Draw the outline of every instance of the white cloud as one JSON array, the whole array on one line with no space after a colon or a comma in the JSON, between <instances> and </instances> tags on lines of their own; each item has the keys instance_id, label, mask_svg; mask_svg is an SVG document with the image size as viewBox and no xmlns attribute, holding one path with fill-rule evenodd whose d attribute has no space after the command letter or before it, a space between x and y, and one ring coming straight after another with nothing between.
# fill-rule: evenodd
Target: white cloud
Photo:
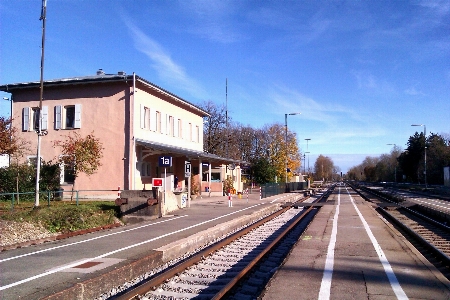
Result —
<instances>
[{"instance_id":1,"label":"white cloud","mask_svg":"<svg viewBox=\"0 0 450 300\"><path fill-rule=\"evenodd\" d=\"M162 80L172 85L176 85L196 97L203 98L206 93L199 83L194 79L190 78L182 66L178 65L164 49L159 43L149 37L141 30L129 21L124 21L131 33L134 43L136 49L144 54L150 59L152 68L156 71Z\"/></svg>"}]
</instances>

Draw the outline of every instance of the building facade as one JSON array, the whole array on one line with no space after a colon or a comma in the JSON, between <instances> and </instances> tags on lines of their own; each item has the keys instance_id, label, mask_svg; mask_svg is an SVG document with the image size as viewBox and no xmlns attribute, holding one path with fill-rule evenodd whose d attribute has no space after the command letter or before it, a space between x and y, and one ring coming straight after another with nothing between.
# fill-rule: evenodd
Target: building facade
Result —
<instances>
[{"instance_id":1,"label":"building facade","mask_svg":"<svg viewBox=\"0 0 450 300\"><path fill-rule=\"evenodd\" d=\"M22 138L30 143L32 150L37 148L37 136L36 131L41 121L41 128L46 134L41 137L41 159L45 161L57 161L61 154L60 148L54 146L55 141L64 140L75 131L83 136L93 133L103 145L102 165L96 173L90 176L82 174L76 179L76 189L80 191L80 195L102 195L104 190L145 190L152 189L152 178L165 178L167 190L173 191L185 189L185 162L191 162L194 175L193 179L200 192L221 194L225 177L233 176L235 189L242 192L239 161L223 158L203 152L203 118L209 114L195 105L134 74L128 75L121 71L116 74L106 74L100 69L95 76L79 77L44 81L44 85L41 118L39 112L40 82L32 82L1 85L0 90L11 93L11 98L14 103L13 126L19 129ZM66 190L72 189L73 181L69 166L61 165L61 185ZM161 166L160 161L161 157L170 157L172 161L171 166ZM26 157L29 162L36 160L36 153L31 153ZM230 164L238 167L232 171L226 167Z\"/></svg>"}]
</instances>

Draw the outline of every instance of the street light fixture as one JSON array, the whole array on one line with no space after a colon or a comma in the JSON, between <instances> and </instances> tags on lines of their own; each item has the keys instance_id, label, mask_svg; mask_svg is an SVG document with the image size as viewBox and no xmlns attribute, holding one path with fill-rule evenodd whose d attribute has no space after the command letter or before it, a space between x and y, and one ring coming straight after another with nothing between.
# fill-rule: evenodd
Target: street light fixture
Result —
<instances>
[{"instance_id":1,"label":"street light fixture","mask_svg":"<svg viewBox=\"0 0 450 300\"><path fill-rule=\"evenodd\" d=\"M12 122L13 114L13 98L3 97L3 100L10 101L10 118Z\"/></svg>"},{"instance_id":2,"label":"street light fixture","mask_svg":"<svg viewBox=\"0 0 450 300\"><path fill-rule=\"evenodd\" d=\"M424 172L425 186L427 189L427 154L426 137L426 125L424 124L413 124L410 126L423 126L424 128L424 137L425 141L424 162Z\"/></svg>"},{"instance_id":3,"label":"street light fixture","mask_svg":"<svg viewBox=\"0 0 450 300\"><path fill-rule=\"evenodd\" d=\"M397 160L395 166L395 170L394 177L395 175L394 182L396 183L397 182L396 179L397 179L396 175L397 165ZM388 143L387 145L395 146L394 147L395 150L396 148L396 144L394 144Z\"/></svg>"},{"instance_id":4,"label":"street light fixture","mask_svg":"<svg viewBox=\"0 0 450 300\"><path fill-rule=\"evenodd\" d=\"M288 175L287 177L288 163L288 155L287 138L287 116L290 115L298 115L302 113L298 112L297 113L293 113L285 114L285 148L286 152L285 167L285 182L287 185L287 181Z\"/></svg>"}]
</instances>

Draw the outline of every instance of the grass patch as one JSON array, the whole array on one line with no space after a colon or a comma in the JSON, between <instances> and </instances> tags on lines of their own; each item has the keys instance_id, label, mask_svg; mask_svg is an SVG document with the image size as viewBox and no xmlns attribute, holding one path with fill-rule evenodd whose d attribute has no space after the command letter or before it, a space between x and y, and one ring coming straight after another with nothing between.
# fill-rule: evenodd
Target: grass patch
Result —
<instances>
[{"instance_id":1,"label":"grass patch","mask_svg":"<svg viewBox=\"0 0 450 300\"><path fill-rule=\"evenodd\" d=\"M54 233L58 232L65 233L78 230L99 227L115 223L120 209L112 201L86 201L80 202L78 206L74 202L60 201L52 201L50 207L43 203L39 208L33 208L32 203L30 208L30 202L23 202L15 205L13 210L10 209L10 203L2 201L0 204L0 219L21 222L25 221L31 223L40 224L49 231Z\"/></svg>"}]
</instances>

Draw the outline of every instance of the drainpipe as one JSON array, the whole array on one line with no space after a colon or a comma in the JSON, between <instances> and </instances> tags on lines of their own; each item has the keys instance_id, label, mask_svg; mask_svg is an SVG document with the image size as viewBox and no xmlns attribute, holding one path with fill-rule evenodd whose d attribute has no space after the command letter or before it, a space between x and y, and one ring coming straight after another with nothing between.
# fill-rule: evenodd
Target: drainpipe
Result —
<instances>
[{"instance_id":1,"label":"drainpipe","mask_svg":"<svg viewBox=\"0 0 450 300\"><path fill-rule=\"evenodd\" d=\"M136 163L136 150L135 135L134 137L135 131L135 121L134 116L135 98L136 86L135 84L136 80L135 76L135 72L133 72L133 87L132 98L133 98L132 102L130 97L130 119L132 131L132 151L130 151L131 159L128 161L132 163L129 166L129 182L130 180L129 188L130 186L133 190L137 189L135 187L135 177L136 169L135 171Z\"/></svg>"}]
</instances>

